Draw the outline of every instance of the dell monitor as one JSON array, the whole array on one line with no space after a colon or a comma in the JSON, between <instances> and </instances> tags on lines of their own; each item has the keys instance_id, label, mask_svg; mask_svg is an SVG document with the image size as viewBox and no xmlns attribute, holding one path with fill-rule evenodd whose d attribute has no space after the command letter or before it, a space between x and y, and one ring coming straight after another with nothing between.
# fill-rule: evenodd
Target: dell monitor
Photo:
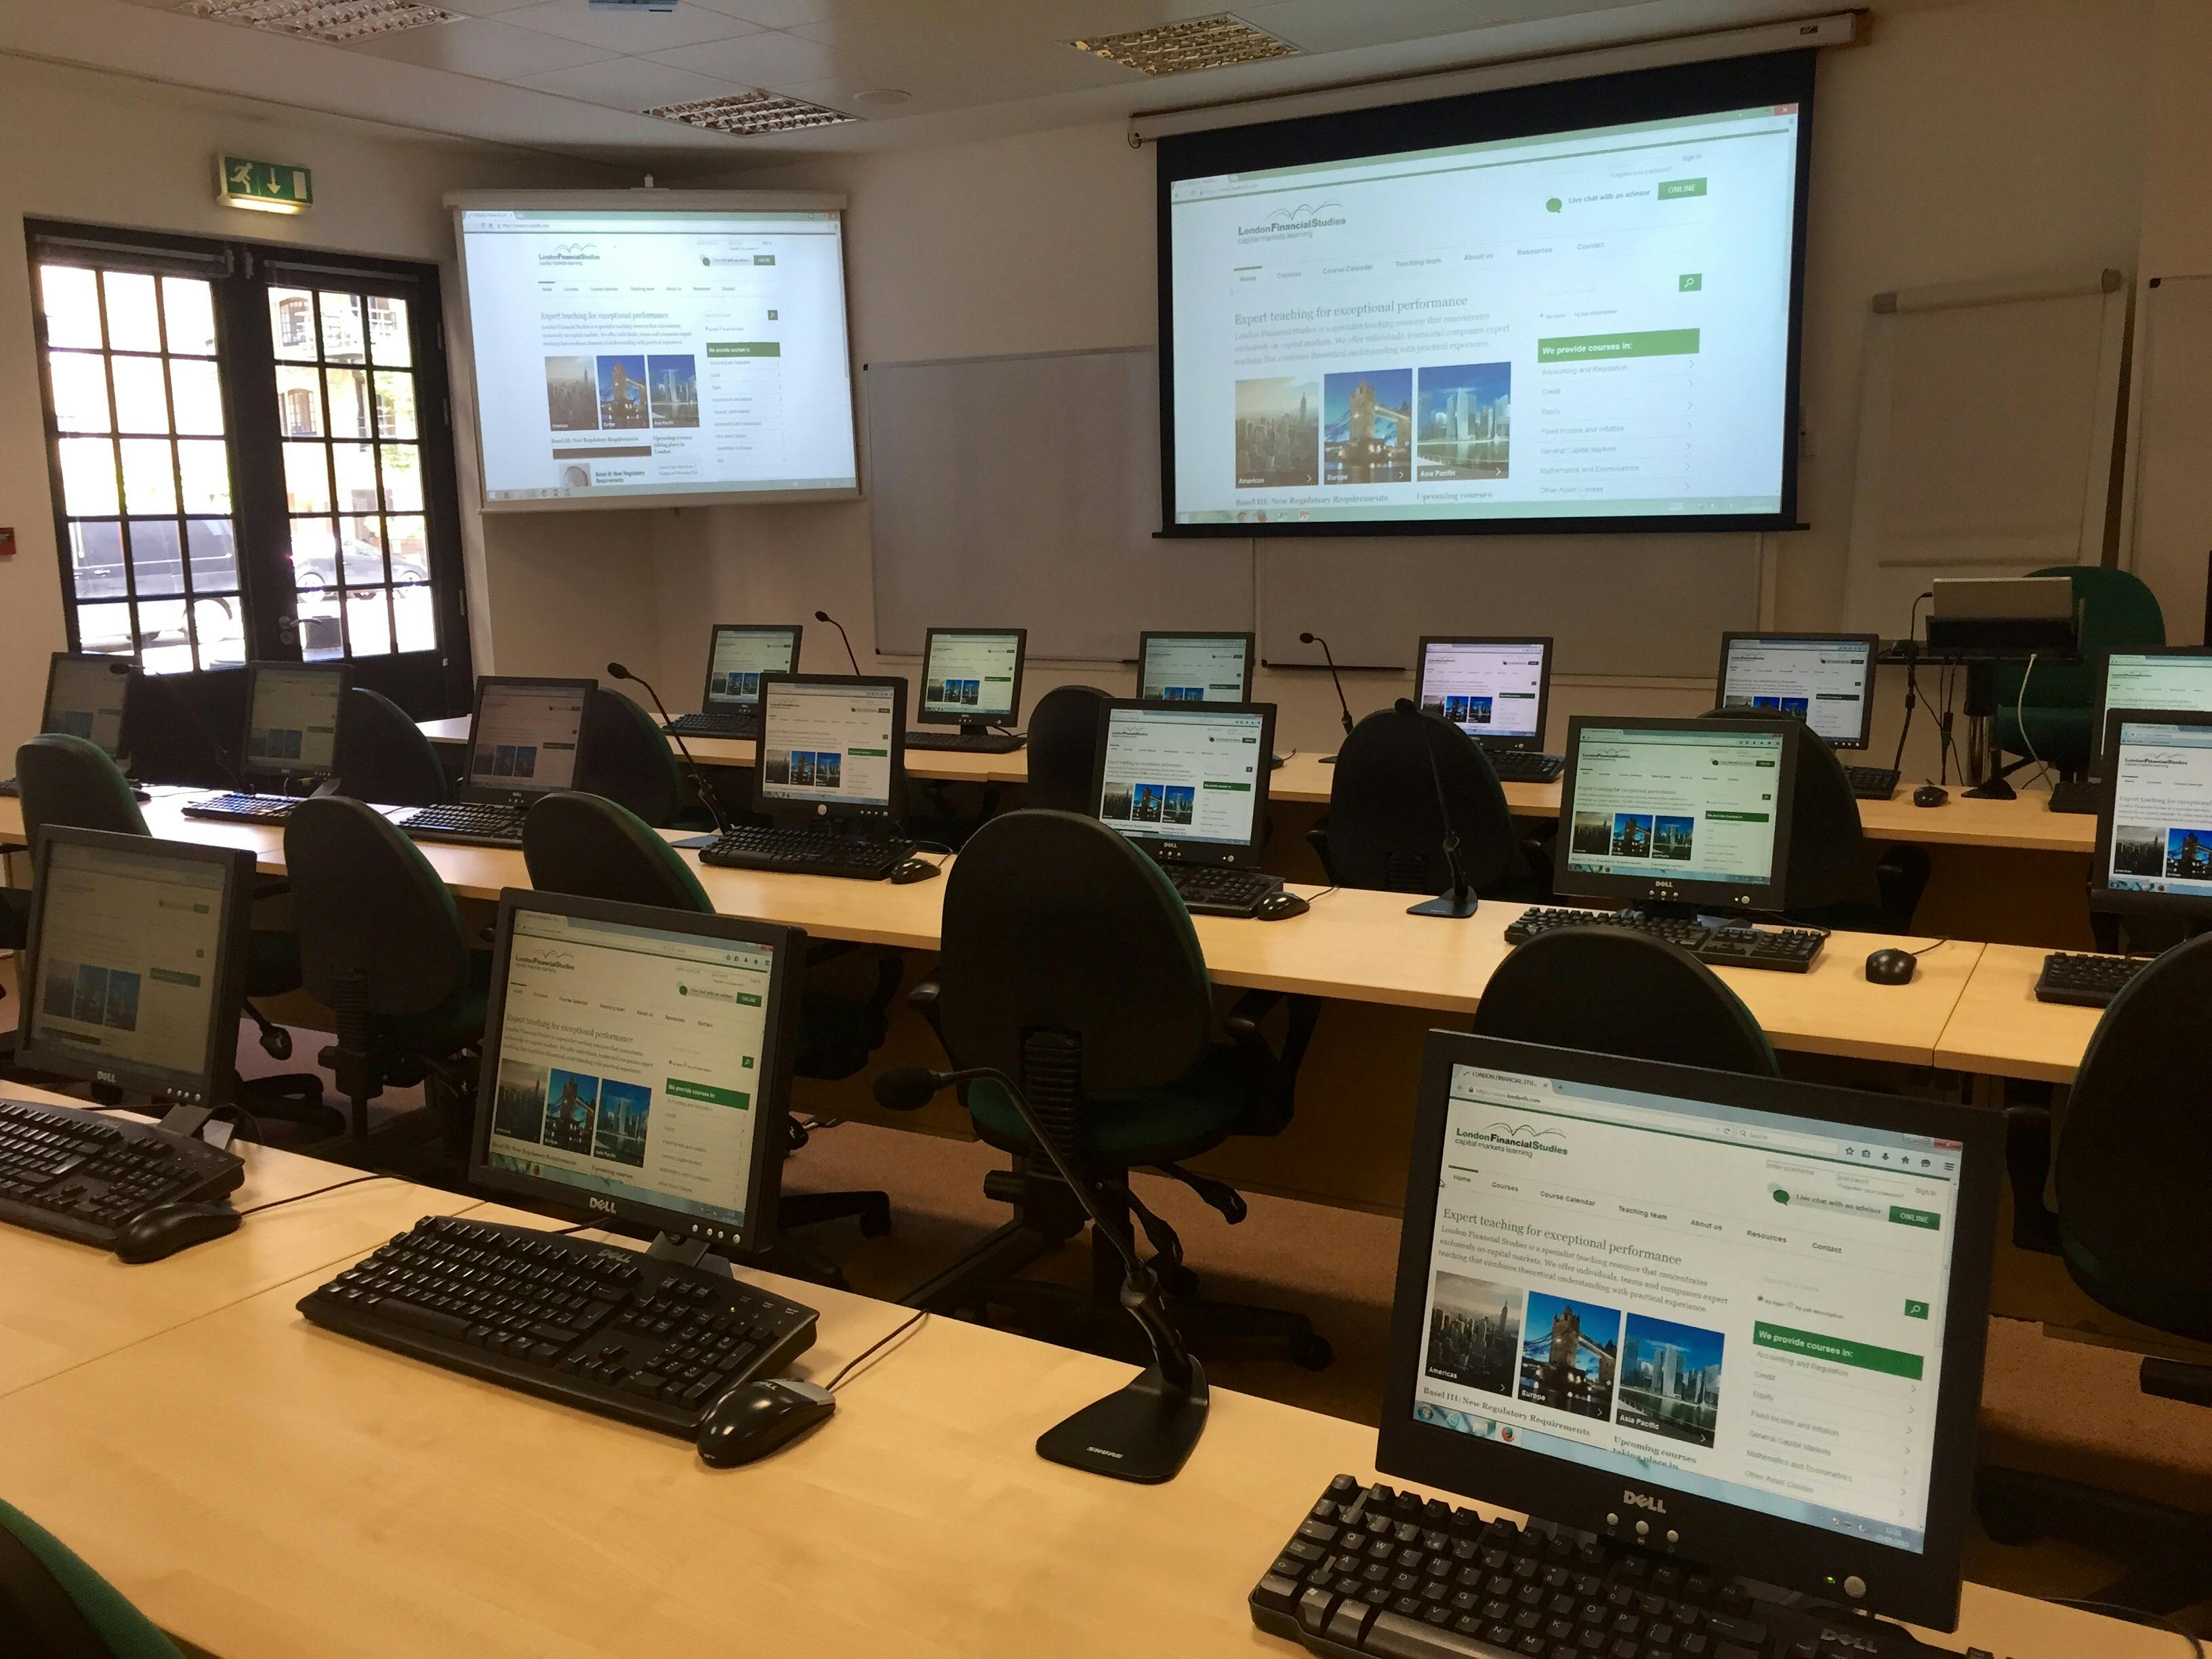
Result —
<instances>
[{"instance_id":1,"label":"dell monitor","mask_svg":"<svg viewBox=\"0 0 2212 1659\"><path fill-rule=\"evenodd\" d=\"M97 1082L161 1101L205 1107L222 1103L230 1092L241 1007L256 861L252 851L48 825L35 847L19 1062L30 1069Z\"/></svg>"},{"instance_id":2,"label":"dell monitor","mask_svg":"<svg viewBox=\"0 0 2212 1659\"><path fill-rule=\"evenodd\" d=\"M1971 1107L1431 1031L1418 1097L1376 1463L1379 1469L1647 1552L1656 1565L1741 1578L1940 1629L1955 1627L1970 1499L2002 1144L2002 1120Z\"/></svg>"},{"instance_id":3,"label":"dell monitor","mask_svg":"<svg viewBox=\"0 0 2212 1659\"><path fill-rule=\"evenodd\" d=\"M1212 634L1146 632L1140 635L1137 696L1142 701L1246 702L1250 698L1255 635L1251 633Z\"/></svg>"},{"instance_id":4,"label":"dell monitor","mask_svg":"<svg viewBox=\"0 0 2212 1659\"><path fill-rule=\"evenodd\" d=\"M2099 674L2099 700L2091 733L2093 769L2102 773L2098 763L2107 717L2111 711L2150 709L2212 710L2212 647L2182 646L2111 653L2102 659Z\"/></svg>"},{"instance_id":5,"label":"dell monitor","mask_svg":"<svg viewBox=\"0 0 2212 1659\"><path fill-rule=\"evenodd\" d=\"M1783 906L1799 728L1795 721L1760 719L1576 718L1571 720L1560 810L1565 855L1559 860L1554 885L1558 894L1638 903L1719 905L1738 909L1778 909Z\"/></svg>"},{"instance_id":6,"label":"dell monitor","mask_svg":"<svg viewBox=\"0 0 2212 1659\"><path fill-rule=\"evenodd\" d=\"M1018 712L1027 629L930 629L927 634L921 698L915 716L921 723L957 726L963 733L981 736L992 726L1012 725Z\"/></svg>"},{"instance_id":7,"label":"dell monitor","mask_svg":"<svg viewBox=\"0 0 2212 1659\"><path fill-rule=\"evenodd\" d=\"M713 629L708 672L702 702L702 712L757 723L761 678L767 673L789 673L798 667L802 628L798 625L761 626L720 624Z\"/></svg>"},{"instance_id":8,"label":"dell monitor","mask_svg":"<svg viewBox=\"0 0 2212 1659\"><path fill-rule=\"evenodd\" d=\"M501 804L523 808L544 794L574 787L589 700L596 689L595 680L486 677L480 679L470 738L468 769L463 784L463 799L474 803Z\"/></svg>"},{"instance_id":9,"label":"dell monitor","mask_svg":"<svg viewBox=\"0 0 2212 1659\"><path fill-rule=\"evenodd\" d=\"M249 665L248 706L240 769L250 788L307 780L317 782L336 776L338 729L348 687L348 674L343 664L256 663Z\"/></svg>"},{"instance_id":10,"label":"dell monitor","mask_svg":"<svg viewBox=\"0 0 2212 1659\"><path fill-rule=\"evenodd\" d=\"M1523 638L1425 636L1419 641L1414 702L1424 711L1450 721L1491 750L1540 750L1547 718L1553 641L1547 637Z\"/></svg>"},{"instance_id":11,"label":"dell monitor","mask_svg":"<svg viewBox=\"0 0 2212 1659\"><path fill-rule=\"evenodd\" d=\"M1103 708L1092 793L1097 817L1164 863L1257 867L1265 832L1275 706L1264 703L1200 703L1113 700Z\"/></svg>"},{"instance_id":12,"label":"dell monitor","mask_svg":"<svg viewBox=\"0 0 2212 1659\"><path fill-rule=\"evenodd\" d=\"M125 713L134 676L129 659L58 652L52 653L40 731L76 736L94 743L115 759L123 754Z\"/></svg>"},{"instance_id":13,"label":"dell monitor","mask_svg":"<svg viewBox=\"0 0 2212 1659\"><path fill-rule=\"evenodd\" d=\"M501 896L471 1167L472 1182L570 1212L641 1224L674 1238L752 1255L773 1239L805 938L803 931L740 919L509 889Z\"/></svg>"},{"instance_id":14,"label":"dell monitor","mask_svg":"<svg viewBox=\"0 0 2212 1659\"><path fill-rule=\"evenodd\" d=\"M891 826L904 814L903 738L906 683L902 678L771 674L763 678L761 730L755 778L756 808L785 828L837 820L857 829Z\"/></svg>"},{"instance_id":15,"label":"dell monitor","mask_svg":"<svg viewBox=\"0 0 2212 1659\"><path fill-rule=\"evenodd\" d=\"M1722 709L1752 708L1778 711L1796 716L1837 750L1864 750L1869 742L1874 705L1875 662L1879 643L1876 636L1731 632L1723 634L1715 705Z\"/></svg>"},{"instance_id":16,"label":"dell monitor","mask_svg":"<svg viewBox=\"0 0 2212 1659\"><path fill-rule=\"evenodd\" d=\"M2197 927L2212 921L2212 713L2195 710L2124 709L2107 714L2103 750L2105 774L2089 901L2094 910L2172 917Z\"/></svg>"}]
</instances>

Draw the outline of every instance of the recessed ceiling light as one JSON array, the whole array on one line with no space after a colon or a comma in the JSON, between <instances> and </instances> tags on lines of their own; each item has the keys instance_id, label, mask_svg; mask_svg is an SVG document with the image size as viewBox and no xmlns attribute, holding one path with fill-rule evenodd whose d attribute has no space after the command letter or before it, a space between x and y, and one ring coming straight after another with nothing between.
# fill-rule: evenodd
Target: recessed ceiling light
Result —
<instances>
[{"instance_id":1,"label":"recessed ceiling light","mask_svg":"<svg viewBox=\"0 0 2212 1659\"><path fill-rule=\"evenodd\" d=\"M1068 43L1080 50L1152 76L1216 68L1297 55L1299 48L1228 13Z\"/></svg>"},{"instance_id":2,"label":"recessed ceiling light","mask_svg":"<svg viewBox=\"0 0 2212 1659\"><path fill-rule=\"evenodd\" d=\"M751 92L730 96L655 106L642 112L646 114L731 134L749 136L787 132L851 122L859 118L848 112L769 92Z\"/></svg>"},{"instance_id":3,"label":"recessed ceiling light","mask_svg":"<svg viewBox=\"0 0 2212 1659\"><path fill-rule=\"evenodd\" d=\"M194 15L337 44L347 44L410 29L461 21L459 14L416 0L188 0L179 9Z\"/></svg>"},{"instance_id":4,"label":"recessed ceiling light","mask_svg":"<svg viewBox=\"0 0 2212 1659\"><path fill-rule=\"evenodd\" d=\"M874 106L893 106L909 101L913 96L911 93L902 89L890 88L860 89L852 94L853 101Z\"/></svg>"}]
</instances>

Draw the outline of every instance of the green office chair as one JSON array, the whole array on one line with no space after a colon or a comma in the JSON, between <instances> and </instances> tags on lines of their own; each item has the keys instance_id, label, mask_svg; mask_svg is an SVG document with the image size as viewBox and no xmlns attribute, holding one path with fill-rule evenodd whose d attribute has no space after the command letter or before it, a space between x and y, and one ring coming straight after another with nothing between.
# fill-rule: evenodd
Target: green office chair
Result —
<instances>
[{"instance_id":1,"label":"green office chair","mask_svg":"<svg viewBox=\"0 0 2212 1659\"><path fill-rule=\"evenodd\" d=\"M2203 936L2164 952L2127 984L2102 1014L2079 1066L2053 1150L2053 1120L2047 1108L2014 1106L2006 1110L2014 1247L2058 1254L2076 1286L2117 1315L2190 1342L2212 1343L2212 1214L2203 1201L2212 1175L2212 1049L2203 1042L2204 1011L2212 1006L2212 936ZM2160 1615L2212 1598L2212 1516L2044 1474L1984 1466L1977 1477L1977 1503L1989 1534L2001 1544L2022 1544L2045 1535L2109 1550L2114 1539L2124 1540L2130 1569L2095 1598ZM2139 1373L2143 1394L2212 1408L2212 1366L2145 1357ZM2055 1174L2056 1212L2045 1206L2045 1181Z\"/></svg>"},{"instance_id":2,"label":"green office chair","mask_svg":"<svg viewBox=\"0 0 2212 1659\"><path fill-rule=\"evenodd\" d=\"M403 709L382 694L358 685L347 690L336 752L338 792L358 800L386 805L427 806L445 804L450 798L452 784L434 745Z\"/></svg>"},{"instance_id":3,"label":"green office chair","mask_svg":"<svg viewBox=\"0 0 2212 1659\"><path fill-rule=\"evenodd\" d=\"M1057 687L1039 699L1032 708L1026 730L1027 776L1023 804L1030 808L1093 814L1097 802L1091 793L1096 784L1101 716L1110 694L1089 685L1072 684Z\"/></svg>"},{"instance_id":4,"label":"green office chair","mask_svg":"<svg viewBox=\"0 0 2212 1659\"><path fill-rule=\"evenodd\" d=\"M1132 1169L1152 1169L1183 1181L1233 1224L1246 1212L1234 1189L1180 1166L1235 1135L1276 1135L1291 1121L1297 1072L1319 1010L1314 999L1291 998L1288 1035L1279 1053L1261 1034L1259 1021L1285 997L1271 991L1247 994L1227 1018L1228 1043L1212 1042L1212 990L1189 915L1175 890L1149 857L1092 817L1029 809L992 819L974 834L947 879L938 975L910 998L934 1026L953 1066L992 1065L1012 1075L1108 1212L1141 1223L1179 1324L1198 1348L1227 1340L1258 1340L1312 1370L1328 1364L1334 1353L1300 1314L1200 1301L1175 1231L1136 1199L1127 1181ZM909 1305L980 1314L1010 1308L1042 1333L1124 1349L1133 1332L1118 1301L1124 1265L1108 1241L1093 1237L1090 1287L1080 1292L1014 1276L1079 1234L1085 1218L997 1084L979 1080L963 1093L978 1137L1014 1157L1014 1168L986 1177L986 1194L1015 1204L1016 1218L907 1297Z\"/></svg>"},{"instance_id":5,"label":"green office chair","mask_svg":"<svg viewBox=\"0 0 2212 1659\"><path fill-rule=\"evenodd\" d=\"M179 1648L117 1590L62 1542L18 1510L0 1501L0 1637L5 1637L5 1651L21 1659L183 1659Z\"/></svg>"},{"instance_id":6,"label":"green office chair","mask_svg":"<svg viewBox=\"0 0 2212 1659\"><path fill-rule=\"evenodd\" d=\"M369 1103L387 1087L422 1084L440 1118L449 1156L466 1153L477 1075L472 1055L482 1041L490 977L490 954L471 949L450 890L412 842L372 807L343 796L303 800L286 821L284 837L305 987L335 1014L335 1040L317 1056L349 1104L355 1147L367 1146Z\"/></svg>"},{"instance_id":7,"label":"green office chair","mask_svg":"<svg viewBox=\"0 0 2212 1659\"><path fill-rule=\"evenodd\" d=\"M2081 775L2095 747L2096 735L2089 730L2100 699L2102 659L2106 653L2153 648L2166 644L2166 628L2157 596L2131 572L2100 566L2059 566L2034 570L2032 576L2067 576L2081 615L2078 663L2037 663L2028 676L2024 665L2006 665L1996 673L1996 714L1992 740L2000 750L2020 757L2033 755L2069 777ZM2021 702L2024 675L2027 701Z\"/></svg>"},{"instance_id":8,"label":"green office chair","mask_svg":"<svg viewBox=\"0 0 2212 1659\"><path fill-rule=\"evenodd\" d=\"M130 783L106 750L87 740L70 734L48 733L32 738L18 750L17 769L26 838L34 845L43 827L55 823L142 837L151 835ZM270 1021L254 1005L254 1000L285 994L301 987L298 941L294 933L255 928L249 937L242 1013L254 1024L261 1048L276 1060L290 1059L293 1047L289 1031ZM240 1103L256 1117L289 1123L319 1139L343 1130L343 1116L324 1103L321 1079L311 1073L299 1073L240 1080Z\"/></svg>"},{"instance_id":9,"label":"green office chair","mask_svg":"<svg viewBox=\"0 0 2212 1659\"><path fill-rule=\"evenodd\" d=\"M623 693L598 687L587 697L584 721L586 732L582 747L586 763L574 781L576 789L614 800L650 826L713 829L712 820L702 813L685 811L684 778L667 736L653 715Z\"/></svg>"},{"instance_id":10,"label":"green office chair","mask_svg":"<svg viewBox=\"0 0 2212 1659\"><path fill-rule=\"evenodd\" d=\"M524 822L523 848L532 887L544 890L710 915L715 909L689 861L641 818L614 801L580 792L558 792L534 802ZM877 951L878 982L873 996L864 1001L802 992L796 1075L824 1081L837 1081L859 1073L884 1039L890 1004L902 977L902 963L896 951ZM879 1237L891 1231L888 1195L878 1190L785 1194L779 1202L778 1223L787 1229L850 1217L858 1218L863 1237ZM810 967L861 948L841 941L818 941L809 948ZM794 1117L789 1123L790 1152L804 1147L807 1133Z\"/></svg>"}]
</instances>

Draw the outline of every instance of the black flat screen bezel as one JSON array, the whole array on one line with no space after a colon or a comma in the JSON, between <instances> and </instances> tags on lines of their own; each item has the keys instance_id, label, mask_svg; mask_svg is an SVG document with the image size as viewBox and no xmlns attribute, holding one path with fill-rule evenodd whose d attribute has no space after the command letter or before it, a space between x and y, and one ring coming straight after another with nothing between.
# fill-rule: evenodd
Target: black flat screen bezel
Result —
<instances>
[{"instance_id":1,"label":"black flat screen bezel","mask_svg":"<svg viewBox=\"0 0 2212 1659\"><path fill-rule=\"evenodd\" d=\"M788 634L791 641L790 672L799 669L804 626L798 624L715 624L711 633L708 665L701 699L702 712L732 714L757 719L758 698L750 701L716 696L713 690L719 641L725 633L757 634Z\"/></svg>"},{"instance_id":2,"label":"black flat screen bezel","mask_svg":"<svg viewBox=\"0 0 2212 1659\"><path fill-rule=\"evenodd\" d=\"M258 660L249 664L246 708L239 754L239 771L242 779L288 780L321 780L337 775L339 729L343 726L353 678L349 664ZM335 678L338 686L338 712L335 720L331 761L328 768L271 765L252 756L251 748L258 688L264 671L291 672L323 673Z\"/></svg>"},{"instance_id":3,"label":"black flat screen bezel","mask_svg":"<svg viewBox=\"0 0 2212 1659\"><path fill-rule=\"evenodd\" d=\"M1107 699L1101 706L1090 796L1091 815L1098 817L1105 786L1109 739L1115 712L1127 711L1186 716L1200 710L1209 714L1259 715L1261 722L1258 751L1261 763L1256 769L1250 842L1238 844L1127 835L1118 824L1108 825L1162 865L1257 868L1261 856L1267 820L1272 768L1266 763L1272 755L1277 710L1273 703L1133 699Z\"/></svg>"},{"instance_id":4,"label":"black flat screen bezel","mask_svg":"<svg viewBox=\"0 0 2212 1659\"><path fill-rule=\"evenodd\" d=\"M1881 641L1875 635L1826 632L1791 632L1753 629L1723 632L1713 696L1713 708L1723 708L1731 648L1738 641L1770 641L1790 642L1831 641L1863 647L1867 652L1867 678L1863 694L1859 731L1853 740L1827 739L1832 749L1864 750L1870 741Z\"/></svg>"},{"instance_id":5,"label":"black flat screen bezel","mask_svg":"<svg viewBox=\"0 0 2212 1659\"><path fill-rule=\"evenodd\" d=\"M1554 654L1554 639L1551 636L1492 636L1455 635L1420 636L1417 646L1414 697L1415 707L1420 707L1428 664L1428 653L1431 646L1536 647L1542 650L1535 732L1528 737L1484 737L1470 732L1467 734L1485 749L1506 752L1541 751L1548 720L1549 702ZM1431 711L1445 719L1440 711Z\"/></svg>"},{"instance_id":6,"label":"black flat screen bezel","mask_svg":"<svg viewBox=\"0 0 2212 1659\"><path fill-rule=\"evenodd\" d=\"M970 724L1011 726L1018 725L1026 660L1028 629L1021 628L933 627L927 629L919 691L913 713L917 724L961 726ZM1015 640L1015 659L1008 708L1002 715L983 711L967 715L956 711L932 711L927 703L932 660L939 639L963 636L1012 637Z\"/></svg>"},{"instance_id":7,"label":"black flat screen bezel","mask_svg":"<svg viewBox=\"0 0 2212 1659\"><path fill-rule=\"evenodd\" d=\"M752 778L755 811L770 817L780 829L828 823L890 826L903 822L906 793L905 750L907 681L897 675L763 675ZM889 802L884 806L865 806L833 801L777 799L768 795L765 757L773 738L768 707L772 686L786 684L844 686L890 690L893 701L890 747Z\"/></svg>"},{"instance_id":8,"label":"black flat screen bezel","mask_svg":"<svg viewBox=\"0 0 2212 1659\"><path fill-rule=\"evenodd\" d=\"M568 788L574 789L583 776L590 732L590 699L598 690L597 679L532 676L479 676L463 761L464 771L458 798L465 803L505 805L524 809L548 793L557 793L552 787L518 788L476 782L473 763L487 694L495 688L520 685L541 686L575 690L584 700L584 712L580 717L574 763Z\"/></svg>"},{"instance_id":9,"label":"black flat screen bezel","mask_svg":"<svg viewBox=\"0 0 2212 1659\"><path fill-rule=\"evenodd\" d=\"M1237 698L1218 701L1249 702L1256 663L1256 635L1252 632L1188 630L1146 630L1140 634L1134 692L1139 700L1165 701L1146 698L1145 685L1150 651L1154 641L1234 641L1241 642L1243 649L1243 681ZM1215 699L1201 697L1200 702L1210 702Z\"/></svg>"}]
</instances>

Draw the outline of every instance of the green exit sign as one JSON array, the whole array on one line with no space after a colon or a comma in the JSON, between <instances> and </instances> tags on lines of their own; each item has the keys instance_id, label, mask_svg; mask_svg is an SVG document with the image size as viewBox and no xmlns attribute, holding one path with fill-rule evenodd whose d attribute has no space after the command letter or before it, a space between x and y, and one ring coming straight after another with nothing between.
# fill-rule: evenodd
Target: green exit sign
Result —
<instances>
[{"instance_id":1,"label":"green exit sign","mask_svg":"<svg viewBox=\"0 0 2212 1659\"><path fill-rule=\"evenodd\" d=\"M313 203L312 176L307 167L221 154L217 159L218 200L225 205L255 210L290 214L304 213Z\"/></svg>"}]
</instances>

